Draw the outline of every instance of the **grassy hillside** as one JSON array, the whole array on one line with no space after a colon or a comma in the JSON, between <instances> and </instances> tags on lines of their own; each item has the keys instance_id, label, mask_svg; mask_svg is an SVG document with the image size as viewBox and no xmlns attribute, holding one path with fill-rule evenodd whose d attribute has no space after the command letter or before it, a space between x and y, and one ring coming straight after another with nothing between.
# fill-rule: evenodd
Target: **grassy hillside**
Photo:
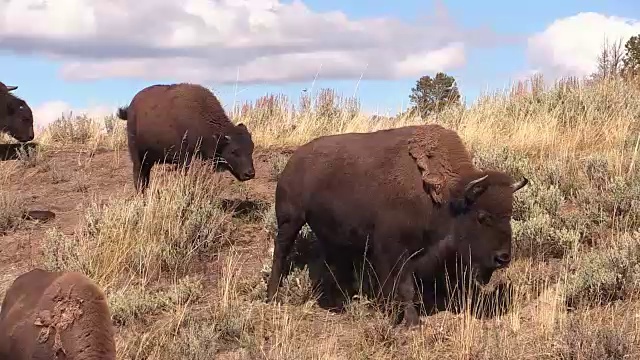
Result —
<instances>
[{"instance_id":1,"label":"grassy hillside","mask_svg":"<svg viewBox=\"0 0 640 360\"><path fill-rule=\"evenodd\" d=\"M187 176L155 168L149 193L143 197L134 195L123 122L117 119L60 119L35 140L41 144L37 149L21 153L19 160L0 162L0 296L16 275L35 266L83 271L107 291L117 330L119 359L549 359L640 359L640 101L640 88L623 82L611 81L589 84L564 83L550 89L519 87L509 92L484 97L469 109L454 108L427 120L457 130L471 149L478 166L497 168L530 178L531 183L517 194L514 227L515 263L495 275L491 285L509 283L512 288L509 313L490 319L477 319L468 311L458 314L443 312L424 318L422 329L394 328L366 297L353 299L345 314L329 314L316 305L307 268L295 270L284 284L281 304L264 304L275 227L272 203L276 178L294 147L321 135L396 127L424 121L406 117L372 119L360 114L357 101L323 91L317 98L290 105L283 97L269 96L234 110L234 121L246 123L256 140L256 179L240 184L228 174L212 174L206 164L198 163ZM45 223L25 221L20 216L24 209L47 208L57 212L56 220ZM313 239L307 230L301 238Z\"/></svg>"}]
</instances>

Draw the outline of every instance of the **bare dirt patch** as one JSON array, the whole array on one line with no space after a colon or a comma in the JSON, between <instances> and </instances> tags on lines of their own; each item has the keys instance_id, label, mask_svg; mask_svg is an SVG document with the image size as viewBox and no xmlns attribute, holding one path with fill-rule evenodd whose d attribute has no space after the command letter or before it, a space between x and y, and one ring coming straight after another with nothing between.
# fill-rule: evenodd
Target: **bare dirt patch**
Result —
<instances>
[{"instance_id":1,"label":"bare dirt patch","mask_svg":"<svg viewBox=\"0 0 640 360\"><path fill-rule=\"evenodd\" d=\"M66 235L71 235L77 227L89 203L105 201L111 198L133 196L131 169L131 163L126 152L105 151L97 154L90 154L76 150L55 150L50 152L48 161L33 168L20 167L7 177L3 190L11 193L20 194L27 209L53 212L56 217L45 222L32 222L27 226L0 237L0 289L5 289L17 275L30 269L42 261L42 240L53 227ZM226 175L222 184L231 188L226 202L237 207L240 217L255 212L260 206L273 200L274 183L267 180L268 176L270 153L265 150L257 149L255 162L257 177L250 183L239 185L231 175ZM256 243L256 231L250 228L240 229L238 240L245 243ZM63 182L52 181L52 172L64 172L68 180ZM19 160L8 160L0 165L5 165Z\"/></svg>"}]
</instances>

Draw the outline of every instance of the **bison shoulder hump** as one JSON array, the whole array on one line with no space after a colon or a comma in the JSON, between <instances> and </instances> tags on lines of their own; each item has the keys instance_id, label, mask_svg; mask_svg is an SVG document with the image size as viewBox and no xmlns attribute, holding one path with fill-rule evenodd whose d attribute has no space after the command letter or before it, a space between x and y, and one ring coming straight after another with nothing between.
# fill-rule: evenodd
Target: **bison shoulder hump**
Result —
<instances>
[{"instance_id":1,"label":"bison shoulder hump","mask_svg":"<svg viewBox=\"0 0 640 360\"><path fill-rule=\"evenodd\" d=\"M226 127L232 124L220 102L212 91L201 85L184 83L178 85L173 89L174 95L182 106L180 111L191 112L198 112L199 117L205 119L210 123L217 126Z\"/></svg>"},{"instance_id":2,"label":"bison shoulder hump","mask_svg":"<svg viewBox=\"0 0 640 360\"><path fill-rule=\"evenodd\" d=\"M450 189L460 179L463 168L472 166L471 158L462 140L455 131L433 124L417 127L408 142L408 149L411 156L414 160L421 173L422 179L434 201L440 203L447 200L450 194Z\"/></svg>"}]
</instances>

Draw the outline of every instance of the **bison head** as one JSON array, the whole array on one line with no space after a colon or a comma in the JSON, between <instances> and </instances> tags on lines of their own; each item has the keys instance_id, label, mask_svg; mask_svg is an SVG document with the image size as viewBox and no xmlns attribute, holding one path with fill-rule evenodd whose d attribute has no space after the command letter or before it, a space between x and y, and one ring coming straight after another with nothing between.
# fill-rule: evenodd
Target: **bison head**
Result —
<instances>
[{"instance_id":1,"label":"bison head","mask_svg":"<svg viewBox=\"0 0 640 360\"><path fill-rule=\"evenodd\" d=\"M500 172L491 171L482 176L464 180L461 191L457 191L450 203L450 208L453 218L452 229L450 234L454 240L456 249L462 263L470 265L473 278L481 284L487 284L495 270L508 266L511 260L512 235L511 220L513 208L513 194L528 183L528 179L524 178L518 182L514 182L510 176Z\"/></svg>"},{"instance_id":2,"label":"bison head","mask_svg":"<svg viewBox=\"0 0 640 360\"><path fill-rule=\"evenodd\" d=\"M511 260L512 231L510 222L513 210L513 194L529 182L525 177L517 183L506 173L498 171L488 171L480 172L472 166L471 157L462 140L455 131L433 124L417 127L409 143L409 153L414 160L422 181L422 186L439 210L436 219L438 229L442 231L438 236L442 236L444 240L440 243L447 252L446 258L455 254L466 268L471 267L473 278L483 284L487 283L495 270L507 266Z\"/></svg>"},{"instance_id":3,"label":"bison head","mask_svg":"<svg viewBox=\"0 0 640 360\"><path fill-rule=\"evenodd\" d=\"M219 161L219 167L230 171L237 180L241 181L246 181L255 178L255 171L252 157L254 149L254 144L250 133L245 125L242 123L234 126L231 132L219 138L218 145L217 157Z\"/></svg>"},{"instance_id":4,"label":"bison head","mask_svg":"<svg viewBox=\"0 0 640 360\"><path fill-rule=\"evenodd\" d=\"M20 142L25 142L33 140L34 136L33 123L33 116L32 111L25 101L9 93L17 88L16 86L4 86L0 91L0 97L5 98L0 103L3 108L0 112L0 131L8 133Z\"/></svg>"}]
</instances>

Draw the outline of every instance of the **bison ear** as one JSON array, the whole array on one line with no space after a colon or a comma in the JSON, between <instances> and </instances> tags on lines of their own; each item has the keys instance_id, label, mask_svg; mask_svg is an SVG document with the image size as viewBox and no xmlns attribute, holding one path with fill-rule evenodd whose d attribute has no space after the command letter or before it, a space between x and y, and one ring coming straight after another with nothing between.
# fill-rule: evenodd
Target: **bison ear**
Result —
<instances>
[{"instance_id":1,"label":"bison ear","mask_svg":"<svg viewBox=\"0 0 640 360\"><path fill-rule=\"evenodd\" d=\"M246 130L247 128L245 124L241 123L237 124L236 127L238 127L238 128Z\"/></svg>"},{"instance_id":2,"label":"bison ear","mask_svg":"<svg viewBox=\"0 0 640 360\"><path fill-rule=\"evenodd\" d=\"M409 154L414 160L421 174L424 190L428 192L434 202L441 205L445 200L445 196L444 193L446 185L446 178L438 172L430 162L432 162L433 153L429 151L430 147L429 144L424 144L422 137L415 137L409 141Z\"/></svg>"}]
</instances>

